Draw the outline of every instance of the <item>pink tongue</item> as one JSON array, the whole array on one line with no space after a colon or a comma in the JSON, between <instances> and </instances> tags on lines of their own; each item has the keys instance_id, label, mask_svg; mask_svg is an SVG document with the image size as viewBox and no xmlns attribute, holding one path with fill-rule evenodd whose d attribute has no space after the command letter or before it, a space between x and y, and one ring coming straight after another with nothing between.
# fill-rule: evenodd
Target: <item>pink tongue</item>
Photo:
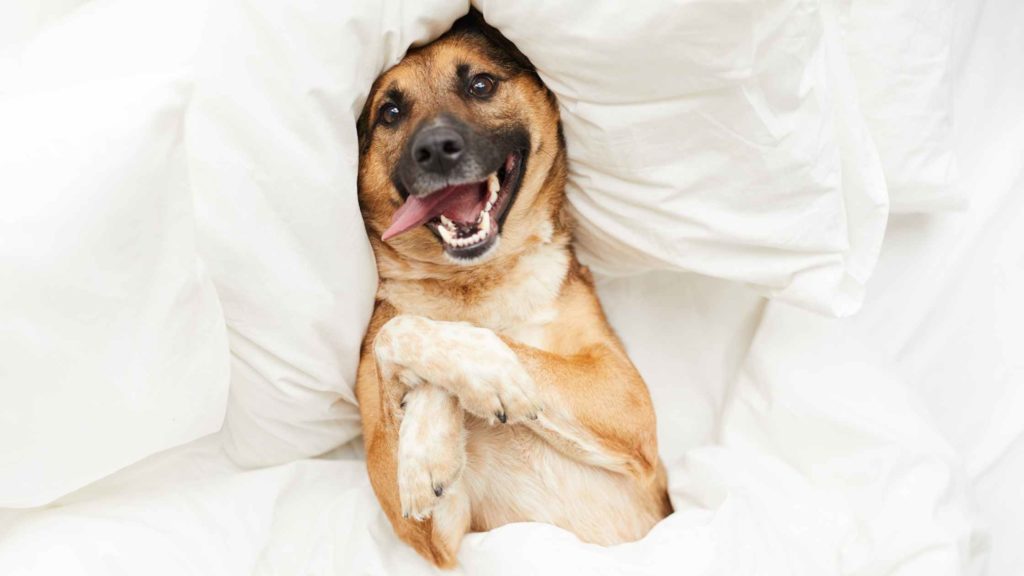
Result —
<instances>
[{"instance_id":1,"label":"pink tongue","mask_svg":"<svg viewBox=\"0 0 1024 576\"><path fill-rule=\"evenodd\" d=\"M403 205L396 211L388 228L381 236L384 241L415 228L442 214L455 222L474 223L486 204L483 192L485 183L475 183L448 187L422 198L409 196Z\"/></svg>"}]
</instances>

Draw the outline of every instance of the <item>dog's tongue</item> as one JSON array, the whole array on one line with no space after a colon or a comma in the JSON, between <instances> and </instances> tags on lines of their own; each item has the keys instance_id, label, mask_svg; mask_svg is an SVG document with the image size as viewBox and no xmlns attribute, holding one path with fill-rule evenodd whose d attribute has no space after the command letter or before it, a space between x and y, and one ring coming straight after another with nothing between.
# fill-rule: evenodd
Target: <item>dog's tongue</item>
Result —
<instances>
[{"instance_id":1,"label":"dog's tongue","mask_svg":"<svg viewBox=\"0 0 1024 576\"><path fill-rule=\"evenodd\" d=\"M474 223L485 205L484 182L446 187L423 198L410 195L402 206L396 211L388 228L381 236L384 241L413 229L442 214L454 222Z\"/></svg>"}]
</instances>

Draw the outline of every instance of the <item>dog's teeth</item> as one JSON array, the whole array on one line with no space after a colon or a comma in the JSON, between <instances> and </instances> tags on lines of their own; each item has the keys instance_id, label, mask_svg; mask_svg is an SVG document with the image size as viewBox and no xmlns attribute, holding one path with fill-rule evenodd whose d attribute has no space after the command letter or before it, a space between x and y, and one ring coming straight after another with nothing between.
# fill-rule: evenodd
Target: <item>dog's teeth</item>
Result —
<instances>
[{"instance_id":1,"label":"dog's teeth","mask_svg":"<svg viewBox=\"0 0 1024 576\"><path fill-rule=\"evenodd\" d=\"M448 218L442 214L440 217L441 222L448 228L451 230L454 230L454 223Z\"/></svg>"},{"instance_id":2,"label":"dog's teeth","mask_svg":"<svg viewBox=\"0 0 1024 576\"><path fill-rule=\"evenodd\" d=\"M490 193L490 197L492 202L496 199L498 191L500 190L500 183L496 173L491 173L488 177L488 189Z\"/></svg>"},{"instance_id":3,"label":"dog's teeth","mask_svg":"<svg viewBox=\"0 0 1024 576\"><path fill-rule=\"evenodd\" d=\"M479 215L477 223L478 230L470 236L459 238L454 225L449 229L450 220L443 216L441 218L442 226L437 227L438 231L441 236L444 243L451 247L458 248L466 247L477 243L487 238L491 229L492 221L489 213L485 210Z\"/></svg>"},{"instance_id":4,"label":"dog's teeth","mask_svg":"<svg viewBox=\"0 0 1024 576\"><path fill-rule=\"evenodd\" d=\"M454 240L451 232L447 226L438 227L438 231L442 238L444 242L448 244L452 244Z\"/></svg>"}]
</instances>

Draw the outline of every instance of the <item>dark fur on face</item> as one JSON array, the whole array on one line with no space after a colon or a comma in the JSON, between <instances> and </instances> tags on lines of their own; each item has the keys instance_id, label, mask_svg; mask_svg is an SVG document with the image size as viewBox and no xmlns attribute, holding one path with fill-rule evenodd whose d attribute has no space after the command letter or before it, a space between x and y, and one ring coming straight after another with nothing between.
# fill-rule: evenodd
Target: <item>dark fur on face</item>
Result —
<instances>
[{"instance_id":1,"label":"dark fur on face","mask_svg":"<svg viewBox=\"0 0 1024 576\"><path fill-rule=\"evenodd\" d=\"M517 216L543 197L547 206L536 216L549 221L560 221L565 169L564 143L555 98L542 82L529 60L474 10L456 22L451 30L430 45L411 49L401 63L377 78L357 123L360 153L360 204L371 240L385 243L378 252L398 252L407 260L434 263L473 265L521 250L532 233L541 231L538 222L520 222Z\"/></svg>"},{"instance_id":2,"label":"dark fur on face","mask_svg":"<svg viewBox=\"0 0 1024 576\"><path fill-rule=\"evenodd\" d=\"M511 42L496 29L487 24L479 11L474 8L454 23L452 27L442 38L447 39L463 36L480 38L486 40L480 47L483 55L501 69L505 76L531 75L538 85L544 86L531 61ZM381 88L382 74L371 87L370 94L357 121L357 134L361 154L369 147L372 129L371 118L373 110L374 96ZM468 79L469 65L465 64L455 69L461 79ZM395 90L387 96L404 105L402 92ZM554 101L554 95L544 87L548 95ZM410 55L420 49L415 47L410 49Z\"/></svg>"}]
</instances>

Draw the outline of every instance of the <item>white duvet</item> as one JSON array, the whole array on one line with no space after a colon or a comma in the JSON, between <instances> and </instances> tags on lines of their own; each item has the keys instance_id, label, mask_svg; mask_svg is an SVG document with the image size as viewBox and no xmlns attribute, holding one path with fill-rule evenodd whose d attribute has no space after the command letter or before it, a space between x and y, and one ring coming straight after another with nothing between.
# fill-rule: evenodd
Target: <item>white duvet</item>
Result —
<instances>
[{"instance_id":1,"label":"white duvet","mask_svg":"<svg viewBox=\"0 0 1024 576\"><path fill-rule=\"evenodd\" d=\"M890 217L881 257L858 316L833 319L804 310L834 301L836 285L814 281L782 297L756 269L738 266L745 278L714 278L681 260L635 276L605 275L598 286L609 316L650 386L657 406L660 445L676 511L639 542L608 548L584 544L565 531L541 524L518 524L466 537L459 559L462 574L924 575L983 574L1014 576L1024 569L1019 540L1024 531L1024 301L1024 171L1024 77L998 65L1000 55L1024 52L1024 11L1008 0L961 12L953 64L957 66L955 150L960 163L958 179L930 189L926 178L905 205L916 207L929 189L944 207L952 187L973 202L965 213ZM225 390L228 383L213 372L179 390L179 410L195 410L206 419L138 434L132 453L112 447L102 465L88 460L44 489L1 494L20 508L0 509L0 574L429 574L437 572L395 538L368 485L357 439L318 458L299 457L328 449L358 428L345 401L351 349L362 330L337 328L339 314L358 326L373 280L354 285L319 257L339 247L361 267L358 218L339 236L317 236L319 212L287 202L295 190L325 190L346 165L329 154L347 146L344 131L326 132L296 103L296 116L269 121L269 132L291 142L295 160L312 161L294 190L263 166L293 167L289 157L233 119L260 112L271 100L245 99L236 110L223 108L242 87L228 76L193 96L222 122L204 144L218 149L215 162L190 166L190 183L218 182L195 191L201 268L191 278L200 294L214 280L232 351L230 421L224 430L143 460L42 507L29 508L138 458L140 445L153 452L181 442L156 432L171 429L194 438L212 431L224 404L197 401L193 391ZM325 70L292 58L314 37L288 40L277 54L291 79L316 79ZM255 10L248 33L280 42L290 23ZM374 16L427 36L444 25L402 20L416 11L386 3L390 12ZM250 244L287 253L263 262L246 260ZM322 212L348 213L353 199L323 197ZM272 92L280 67L257 87L290 99L288 89ZM395 57L404 48L399 34L381 39ZM439 1L437 20L458 16L457 10ZM863 167L874 151L861 155L837 157ZM273 267L283 263L295 274L288 284ZM268 307L267 298L294 295L278 309ZM71 431L54 422L53 446ZM339 102L312 90L314 103ZM890 142L912 156L907 139ZM818 3L779 3L792 10ZM631 245L614 236L596 241ZM261 190L256 204L244 190ZM245 56L225 48L224 59ZM218 162L244 170L216 170ZM313 14L290 13L300 23ZM160 197L173 202L177 188ZM102 430L100 421L82 430Z\"/></svg>"}]
</instances>

